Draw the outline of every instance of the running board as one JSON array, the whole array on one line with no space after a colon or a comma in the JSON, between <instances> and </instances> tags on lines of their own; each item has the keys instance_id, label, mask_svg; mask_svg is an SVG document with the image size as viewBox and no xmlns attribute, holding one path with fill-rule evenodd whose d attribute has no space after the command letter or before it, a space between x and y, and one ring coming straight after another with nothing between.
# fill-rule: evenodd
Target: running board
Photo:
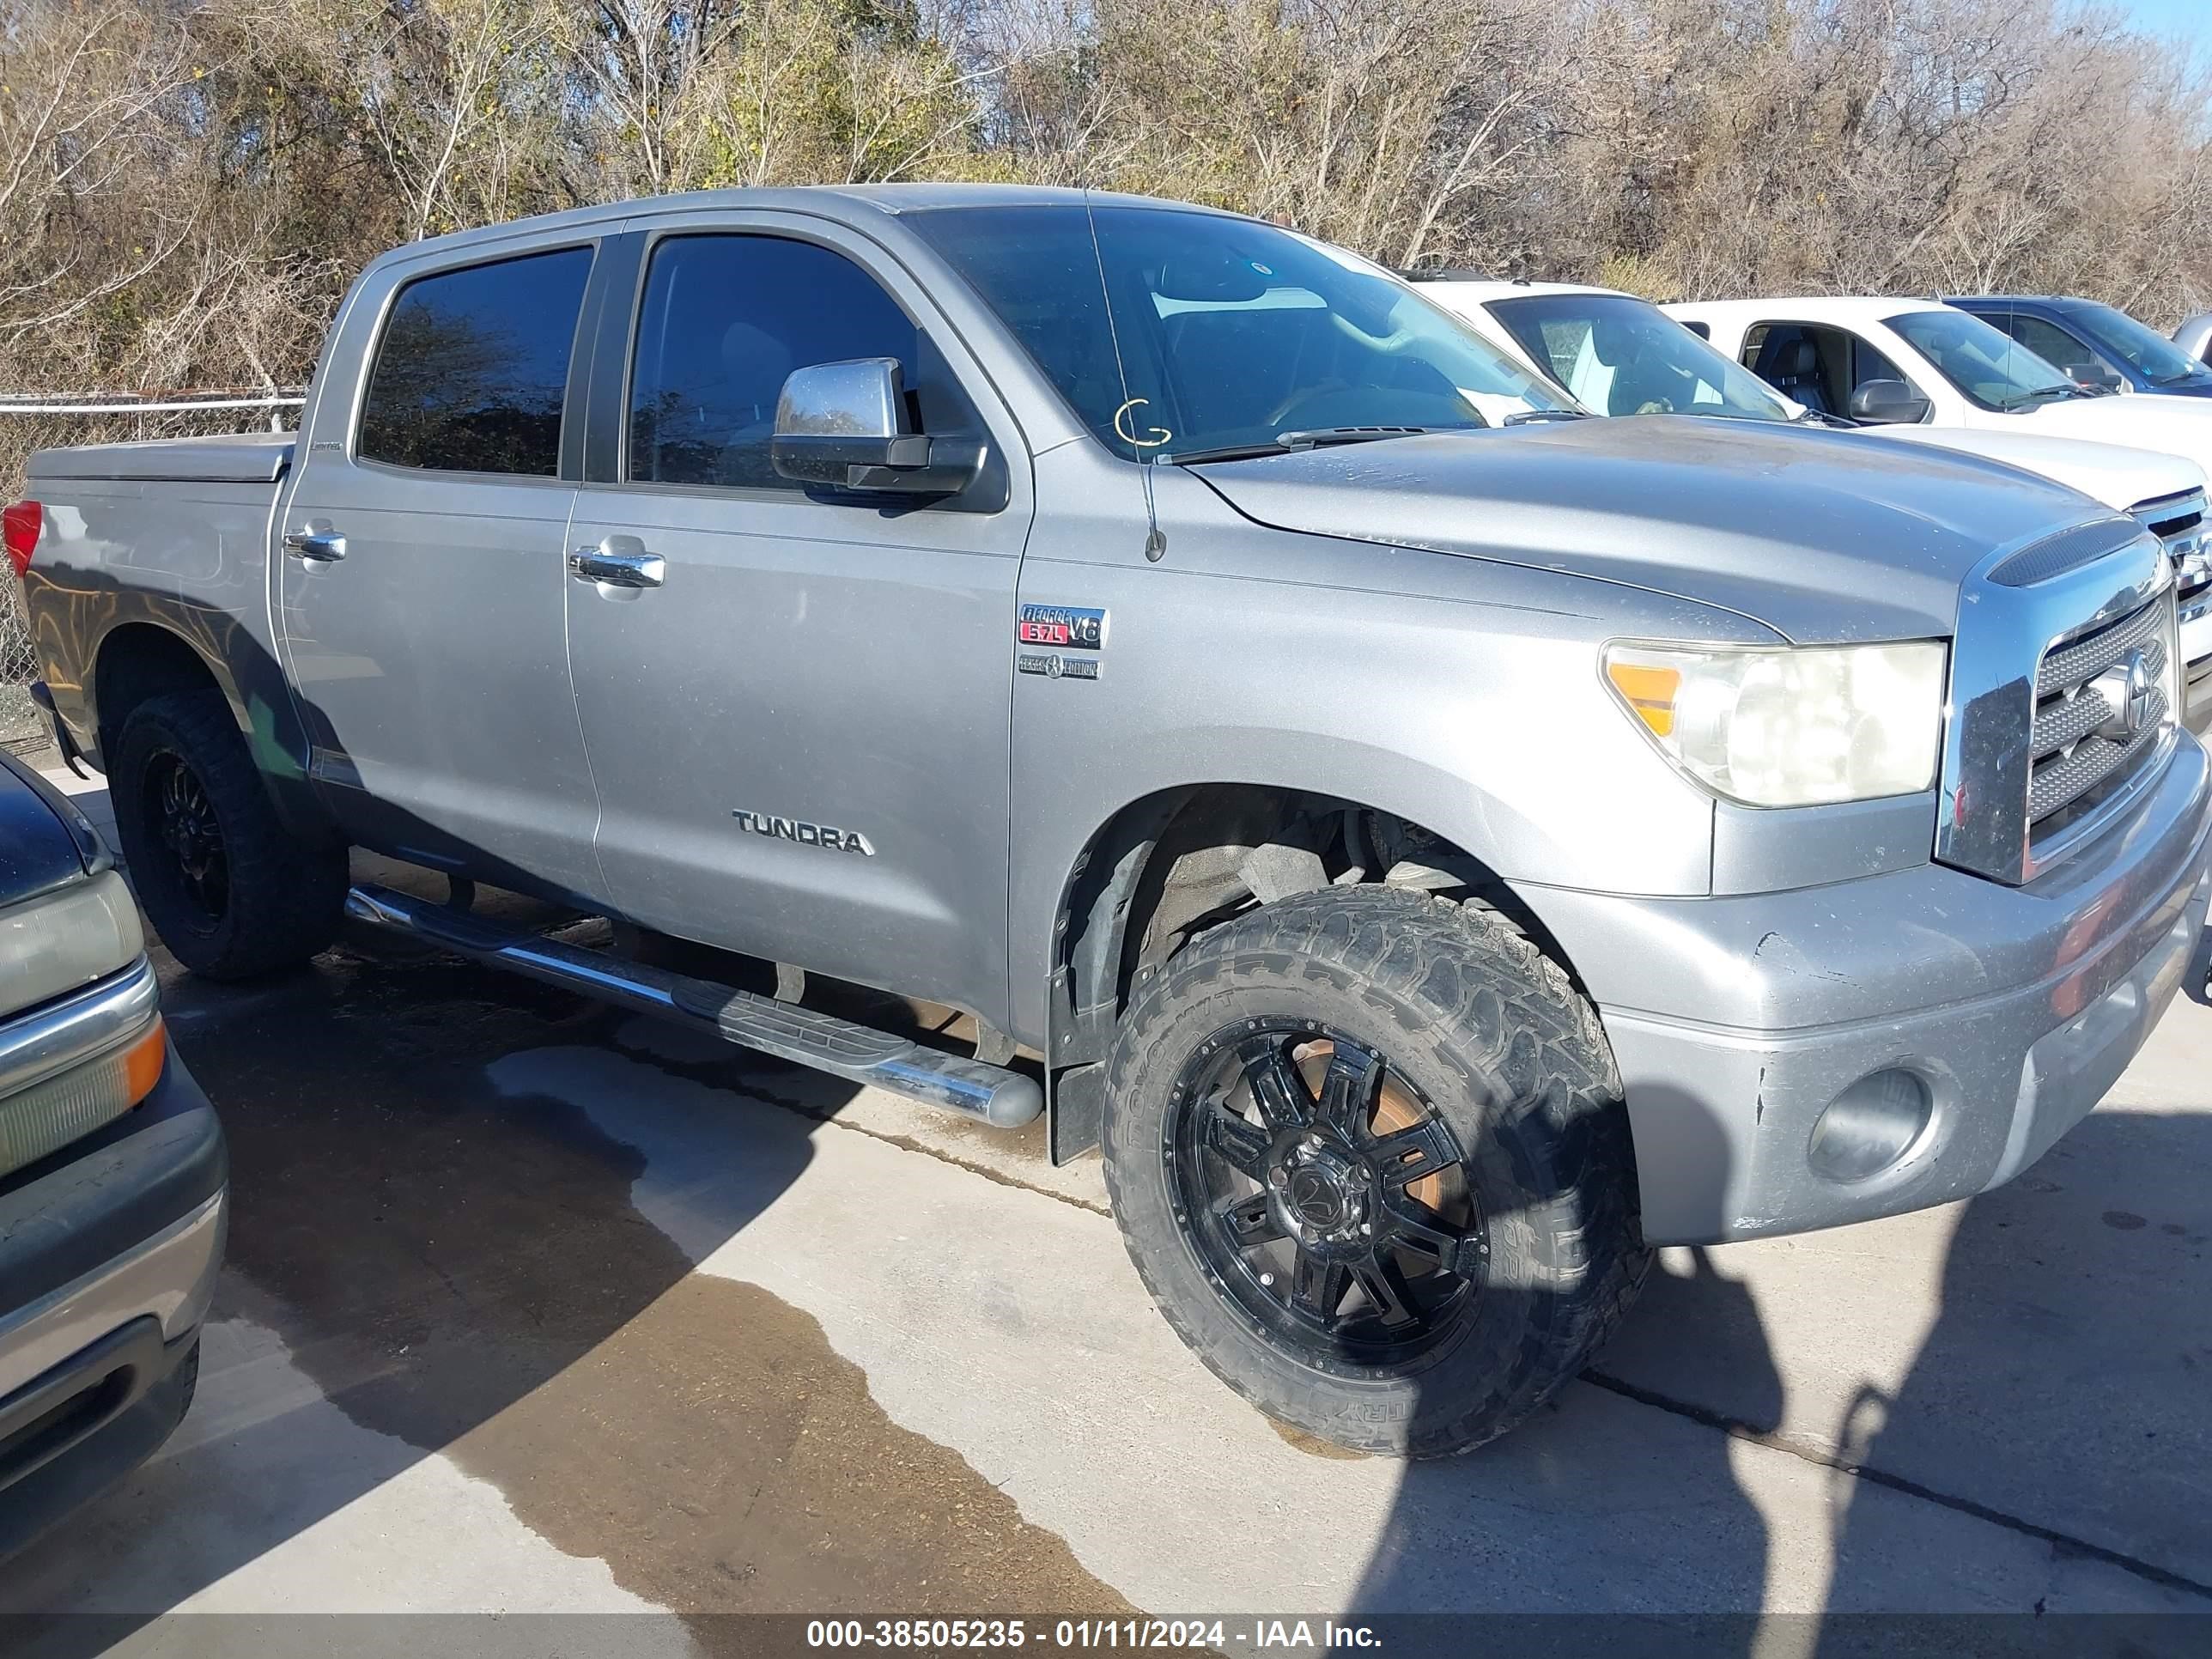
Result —
<instances>
[{"instance_id":1,"label":"running board","mask_svg":"<svg viewBox=\"0 0 2212 1659\"><path fill-rule=\"evenodd\" d=\"M1033 1121L1043 1109L1042 1088L1034 1079L1006 1068L940 1052L893 1035L759 995L494 924L461 910L378 885L364 884L349 890L345 913L356 922L438 945L486 963L636 1011L676 1018L731 1042L1000 1127L1017 1127Z\"/></svg>"}]
</instances>

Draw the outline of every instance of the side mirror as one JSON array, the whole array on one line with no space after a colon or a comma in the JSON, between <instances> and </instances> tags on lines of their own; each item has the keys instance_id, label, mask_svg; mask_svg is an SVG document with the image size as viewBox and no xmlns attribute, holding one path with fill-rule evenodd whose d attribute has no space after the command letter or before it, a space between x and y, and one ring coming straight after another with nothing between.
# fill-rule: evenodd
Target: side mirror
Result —
<instances>
[{"instance_id":1,"label":"side mirror","mask_svg":"<svg viewBox=\"0 0 2212 1659\"><path fill-rule=\"evenodd\" d=\"M1900 379L1875 379L1861 383L1849 398L1849 413L1855 420L1880 423L1916 423L1925 420L1930 412L1930 402Z\"/></svg>"},{"instance_id":2,"label":"side mirror","mask_svg":"<svg viewBox=\"0 0 2212 1659\"><path fill-rule=\"evenodd\" d=\"M771 464L781 477L842 491L902 495L956 495L979 476L984 459L984 445L972 439L933 438L910 431L901 365L892 358L871 358L809 366L789 374L781 392L771 445Z\"/></svg>"},{"instance_id":3,"label":"side mirror","mask_svg":"<svg viewBox=\"0 0 2212 1659\"><path fill-rule=\"evenodd\" d=\"M2062 370L2069 378L2080 386L2117 392L2129 390L2127 384L2118 372L2102 361L2065 365Z\"/></svg>"}]
</instances>

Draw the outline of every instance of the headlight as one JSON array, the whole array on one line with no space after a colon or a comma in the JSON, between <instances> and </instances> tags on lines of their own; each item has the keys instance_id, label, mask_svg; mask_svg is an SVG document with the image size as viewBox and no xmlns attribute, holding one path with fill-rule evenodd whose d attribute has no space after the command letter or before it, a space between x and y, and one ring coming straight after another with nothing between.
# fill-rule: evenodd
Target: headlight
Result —
<instances>
[{"instance_id":1,"label":"headlight","mask_svg":"<svg viewBox=\"0 0 2212 1659\"><path fill-rule=\"evenodd\" d=\"M1913 793L1932 787L1937 763L1945 695L1946 647L1940 641L1850 647L1685 649L1622 643L1605 648L1604 677L1622 703L1673 763L1715 793L1754 806L1790 806Z\"/></svg>"}]
</instances>

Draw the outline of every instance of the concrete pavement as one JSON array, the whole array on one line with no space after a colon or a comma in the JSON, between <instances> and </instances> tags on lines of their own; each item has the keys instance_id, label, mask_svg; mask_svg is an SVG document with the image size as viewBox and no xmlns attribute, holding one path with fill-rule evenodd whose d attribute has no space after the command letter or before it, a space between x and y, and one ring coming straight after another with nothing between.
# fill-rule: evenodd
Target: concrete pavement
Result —
<instances>
[{"instance_id":1,"label":"concrete pavement","mask_svg":"<svg viewBox=\"0 0 2212 1659\"><path fill-rule=\"evenodd\" d=\"M0 1571L0 1611L109 1611L127 1648L182 1651L196 1628L162 1612L481 1611L676 1614L623 1621L629 1651L724 1646L714 1613L1638 1611L1771 1614L1760 1652L1810 1644L1822 1611L2189 1612L2188 1642L2212 1646L2212 1006L2179 1002L2111 1101L2018 1183L1968 1205L1808 1238L1674 1253L1613 1346L1538 1420L1470 1459L1413 1467L1330 1454L1279 1432L1214 1382L1153 1314L1106 1215L1095 1162L1051 1171L1034 1133L1004 1137L449 960L384 963L337 952L293 980L242 992L164 975L179 1047L225 1115L235 1159L232 1252L193 1414L159 1460L76 1523Z\"/></svg>"}]
</instances>

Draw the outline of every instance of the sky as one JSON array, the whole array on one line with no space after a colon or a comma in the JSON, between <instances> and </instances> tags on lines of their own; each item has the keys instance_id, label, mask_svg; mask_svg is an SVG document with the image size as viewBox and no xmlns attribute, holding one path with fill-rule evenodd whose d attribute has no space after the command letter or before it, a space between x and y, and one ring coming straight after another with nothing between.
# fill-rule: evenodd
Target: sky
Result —
<instances>
[{"instance_id":1,"label":"sky","mask_svg":"<svg viewBox=\"0 0 2212 1659\"><path fill-rule=\"evenodd\" d=\"M2123 0L2123 9L2131 13L2142 26L2161 33L2183 34L2208 46L2212 46L2212 0Z\"/></svg>"}]
</instances>

